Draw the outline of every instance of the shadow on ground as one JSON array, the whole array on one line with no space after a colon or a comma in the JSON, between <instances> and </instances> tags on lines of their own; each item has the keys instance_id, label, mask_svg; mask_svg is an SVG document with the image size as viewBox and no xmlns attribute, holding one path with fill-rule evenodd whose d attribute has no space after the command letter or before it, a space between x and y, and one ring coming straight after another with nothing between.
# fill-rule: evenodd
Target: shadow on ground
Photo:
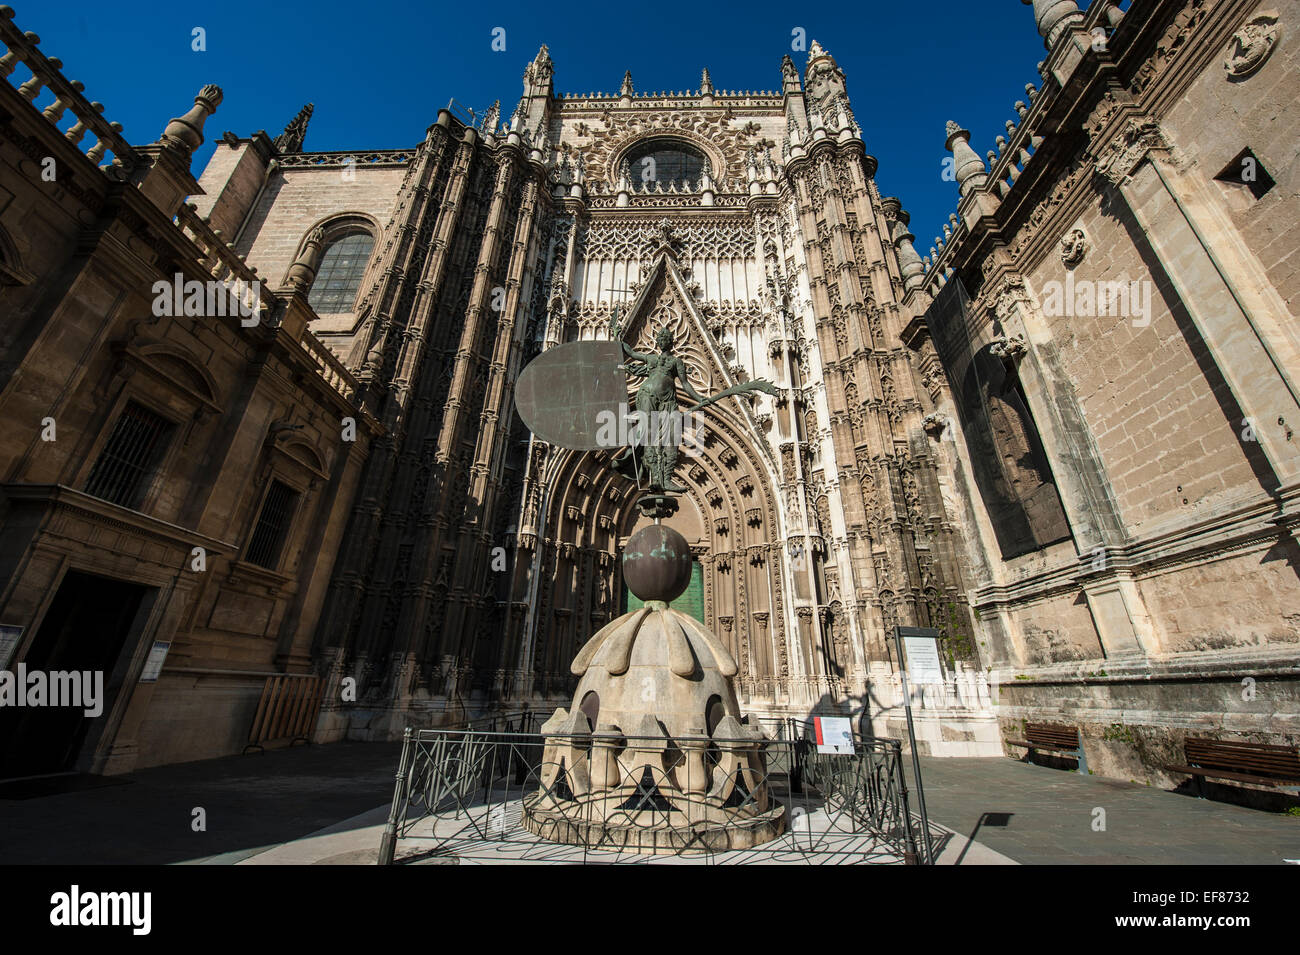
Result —
<instances>
[{"instance_id":1,"label":"shadow on ground","mask_svg":"<svg viewBox=\"0 0 1300 955\"><path fill-rule=\"evenodd\" d=\"M159 864L210 861L231 863L262 849L310 834L391 800L401 743L343 743L299 747L155 768L109 779L118 784L26 798L0 799L0 864ZM204 809L207 831L192 831L195 808Z\"/></svg>"}]
</instances>

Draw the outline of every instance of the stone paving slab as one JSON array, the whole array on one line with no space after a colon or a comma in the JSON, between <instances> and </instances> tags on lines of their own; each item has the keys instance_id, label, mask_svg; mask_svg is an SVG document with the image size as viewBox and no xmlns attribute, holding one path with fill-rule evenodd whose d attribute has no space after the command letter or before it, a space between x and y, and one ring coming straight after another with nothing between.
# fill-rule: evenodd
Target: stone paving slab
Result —
<instances>
[{"instance_id":1,"label":"stone paving slab","mask_svg":"<svg viewBox=\"0 0 1300 955\"><path fill-rule=\"evenodd\" d=\"M0 864L127 864L273 862L308 864L368 864L375 856L392 789L401 743L337 743L148 769L123 777L124 784L32 798L0 800ZM952 832L940 848L940 864L1277 864L1300 857L1300 819L1171 793L1130 783L1026 764L1007 758L922 758L931 823ZM191 810L198 805L207 810L207 832L191 831ZM1106 810L1106 831L1092 831L1093 809Z\"/></svg>"},{"instance_id":2,"label":"stone paving slab","mask_svg":"<svg viewBox=\"0 0 1300 955\"><path fill-rule=\"evenodd\" d=\"M595 850L546 842L520 826L521 803L516 799L494 813L484 806L458 817L429 818L412 827L409 837L398 842L397 861L404 864L523 865L549 864L762 865L826 865L901 864L902 860L889 848L867 834L845 832L820 809L806 814L807 827L755 848L707 855L646 855ZM302 839L262 852L238 862L242 865L271 865L374 864L389 808L385 805ZM966 864L1015 864L1013 860L944 829L940 836L939 864L951 864L964 854Z\"/></svg>"},{"instance_id":3,"label":"stone paving slab","mask_svg":"<svg viewBox=\"0 0 1300 955\"><path fill-rule=\"evenodd\" d=\"M391 799L401 743L340 743L291 748L147 769L122 777L123 785L17 800L0 799L0 864L158 864L233 861L317 831ZM194 832L190 826L194 807L205 809L207 832Z\"/></svg>"},{"instance_id":4,"label":"stone paving slab","mask_svg":"<svg viewBox=\"0 0 1300 955\"><path fill-rule=\"evenodd\" d=\"M1133 783L1029 764L1008 758L921 758L929 819L954 829L1023 864L1280 864L1300 857L1300 818L1191 797ZM1093 831L1094 809L1104 809L1105 831ZM910 757L905 760L910 787L912 780Z\"/></svg>"}]
</instances>

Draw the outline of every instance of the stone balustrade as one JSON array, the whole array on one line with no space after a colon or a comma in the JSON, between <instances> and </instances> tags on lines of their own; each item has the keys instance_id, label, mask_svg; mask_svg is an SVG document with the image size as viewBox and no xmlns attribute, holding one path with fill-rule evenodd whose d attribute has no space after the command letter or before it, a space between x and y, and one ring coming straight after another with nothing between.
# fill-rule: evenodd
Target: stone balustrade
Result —
<instances>
[{"instance_id":1,"label":"stone balustrade","mask_svg":"<svg viewBox=\"0 0 1300 955\"><path fill-rule=\"evenodd\" d=\"M304 331L300 340L300 344L322 378L333 390L349 402L354 404L359 388L359 383L329 349L308 331Z\"/></svg>"},{"instance_id":2,"label":"stone balustrade","mask_svg":"<svg viewBox=\"0 0 1300 955\"><path fill-rule=\"evenodd\" d=\"M38 49L39 37L33 32L22 32L13 24L14 10L8 6L0 6L0 39L6 51L0 58L0 77L16 86L19 94L34 105L46 92L54 98L42 111L42 116L57 127L70 112L75 120L63 134L68 142L79 147L88 134L94 137L94 142L85 152L86 157L110 175L120 178L139 161L136 153L121 135L122 125L103 119L104 104L87 100L82 94L84 84L66 79L61 72L63 64L56 58L48 57ZM29 75L20 85L14 75L20 66L25 67Z\"/></svg>"},{"instance_id":3,"label":"stone balustrade","mask_svg":"<svg viewBox=\"0 0 1300 955\"><path fill-rule=\"evenodd\" d=\"M1000 199L1006 199L1044 141L1035 131L1052 97L1030 84L1026 84L1026 99L1013 104L1018 121L1006 121L1006 136L996 136L997 149L987 152L989 171L987 182L978 188L985 191L995 191ZM1116 0L1098 0L1091 4L1079 27L1093 36L1106 38L1106 43L1125 17ZM950 250L966 232L963 226L953 232L951 239L936 243L935 255L927 258L924 281L927 292L935 296L952 273ZM1093 47L1097 53L1109 54L1103 43ZM1049 84L1054 82L1048 75L1044 81Z\"/></svg>"},{"instance_id":4,"label":"stone balustrade","mask_svg":"<svg viewBox=\"0 0 1300 955\"><path fill-rule=\"evenodd\" d=\"M198 216L196 203L187 203L179 211L176 218L177 224L183 232L202 252L200 260L214 279L239 279L251 283L258 280L257 270L251 267L235 252L232 244L224 241L218 231L212 229L207 219Z\"/></svg>"},{"instance_id":5,"label":"stone balustrade","mask_svg":"<svg viewBox=\"0 0 1300 955\"><path fill-rule=\"evenodd\" d=\"M177 225L201 253L200 262L214 279L246 282L250 284L260 281L255 268L249 266L228 242L223 241L219 231L212 229L208 220L199 216L195 203L188 203L176 214ZM308 331L304 329L298 342L310 364L329 387L349 402L353 402L359 388L359 383L327 347ZM271 305L270 301L264 298L264 304Z\"/></svg>"}]
</instances>

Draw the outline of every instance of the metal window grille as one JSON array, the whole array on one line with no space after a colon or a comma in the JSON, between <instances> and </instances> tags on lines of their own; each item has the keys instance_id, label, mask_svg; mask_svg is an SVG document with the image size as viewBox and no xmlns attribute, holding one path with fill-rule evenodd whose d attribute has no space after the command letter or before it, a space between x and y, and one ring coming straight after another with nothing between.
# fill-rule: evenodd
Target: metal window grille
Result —
<instances>
[{"instance_id":1,"label":"metal window grille","mask_svg":"<svg viewBox=\"0 0 1300 955\"><path fill-rule=\"evenodd\" d=\"M279 558L281 548L291 520L297 495L291 488L279 481L272 481L263 503L261 511L246 552L246 561L274 570Z\"/></svg>"},{"instance_id":2,"label":"metal window grille","mask_svg":"<svg viewBox=\"0 0 1300 955\"><path fill-rule=\"evenodd\" d=\"M92 470L85 487L86 493L124 507L138 507L160 456L160 452L173 427L172 423L135 402L128 402L118 419Z\"/></svg>"},{"instance_id":3,"label":"metal window grille","mask_svg":"<svg viewBox=\"0 0 1300 955\"><path fill-rule=\"evenodd\" d=\"M373 236L363 233L357 233L337 239L326 249L309 295L309 302L318 313L334 313L351 311L374 244Z\"/></svg>"}]
</instances>

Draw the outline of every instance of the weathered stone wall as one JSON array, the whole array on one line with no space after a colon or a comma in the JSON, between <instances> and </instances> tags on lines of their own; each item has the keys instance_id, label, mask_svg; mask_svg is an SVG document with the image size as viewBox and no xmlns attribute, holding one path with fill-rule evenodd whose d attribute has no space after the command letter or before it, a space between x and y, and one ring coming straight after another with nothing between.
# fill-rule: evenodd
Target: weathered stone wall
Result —
<instances>
[{"instance_id":1,"label":"weathered stone wall","mask_svg":"<svg viewBox=\"0 0 1300 955\"><path fill-rule=\"evenodd\" d=\"M1082 727L1090 771L1171 786L1181 781L1160 768L1180 761L1186 735L1295 743L1298 734L1294 647L1300 636L1300 595L1290 498L1294 495L1296 446L1290 435L1297 372L1295 286L1297 174L1290 114L1298 92L1295 46L1284 39L1254 74L1230 79L1226 68L1246 24L1272 11L1295 20L1299 5L1152 1L1105 22L1110 51L1081 39L1108 14L1100 3L1058 37L1043 70L1045 83L1015 134L1034 153L1005 182L981 181L975 154L962 152L962 227L992 239L981 246L961 230L910 300L935 328L937 355L950 362L952 329L963 326L970 352L993 343L1015 366L1052 466L1071 525L1071 541L1002 560L961 429L941 458L971 506L958 509L986 661L992 667L1004 737L1023 738L1024 719ZM1262 199L1213 178L1248 146L1278 184ZM1122 281L1152 306L1108 310L1099 293L1104 283ZM962 397L935 387L937 410L952 415ZM932 361L924 325L910 343ZM1001 177L1010 166L994 156Z\"/></svg>"},{"instance_id":2,"label":"weathered stone wall","mask_svg":"<svg viewBox=\"0 0 1300 955\"><path fill-rule=\"evenodd\" d=\"M1222 405L1232 401L1221 375L1207 359L1205 345L1186 318L1179 297L1162 270L1152 271L1153 255L1141 229L1123 203L1089 189L1085 207L1075 221L1088 237L1089 250L1080 265L1068 271L1054 247L1030 273L1028 283L1042 326L1042 347L1054 352L1091 431L1124 524L1131 534L1140 534L1163 519L1185 520L1211 509L1223 496L1238 497L1253 477L1240 437L1240 417L1229 419ZM1068 289L1067 280L1076 288L1076 303L1086 305L1077 289L1094 289L1111 282L1137 283L1144 302L1149 292L1151 315L1125 314L1051 314L1054 288Z\"/></svg>"},{"instance_id":3,"label":"weathered stone wall","mask_svg":"<svg viewBox=\"0 0 1300 955\"><path fill-rule=\"evenodd\" d=\"M1292 315L1300 315L1300 258L1295 253L1300 244L1300 166L1296 154L1295 100L1300 72L1300 48L1293 33L1300 20L1300 3L1295 0L1270 0L1247 7L1246 21L1267 10L1278 13L1282 39L1258 71L1240 80L1230 80L1222 64L1229 52L1218 47L1208 50L1204 69L1161 118L1162 126L1170 133L1189 166L1186 173L1210 184L1224 198L1223 209L1267 274L1269 283L1286 303ZM1277 186L1257 202L1243 188L1211 183L1245 148L1250 148Z\"/></svg>"},{"instance_id":4,"label":"weathered stone wall","mask_svg":"<svg viewBox=\"0 0 1300 955\"><path fill-rule=\"evenodd\" d=\"M403 166L372 166L359 162L353 166L341 167L334 165L323 168L286 167L274 173L247 225L238 249L271 285L278 285L311 229L332 217L359 213L372 223L377 251L381 243L382 231L392 216L406 170ZM335 332L335 325L327 324L319 328Z\"/></svg>"}]
</instances>

